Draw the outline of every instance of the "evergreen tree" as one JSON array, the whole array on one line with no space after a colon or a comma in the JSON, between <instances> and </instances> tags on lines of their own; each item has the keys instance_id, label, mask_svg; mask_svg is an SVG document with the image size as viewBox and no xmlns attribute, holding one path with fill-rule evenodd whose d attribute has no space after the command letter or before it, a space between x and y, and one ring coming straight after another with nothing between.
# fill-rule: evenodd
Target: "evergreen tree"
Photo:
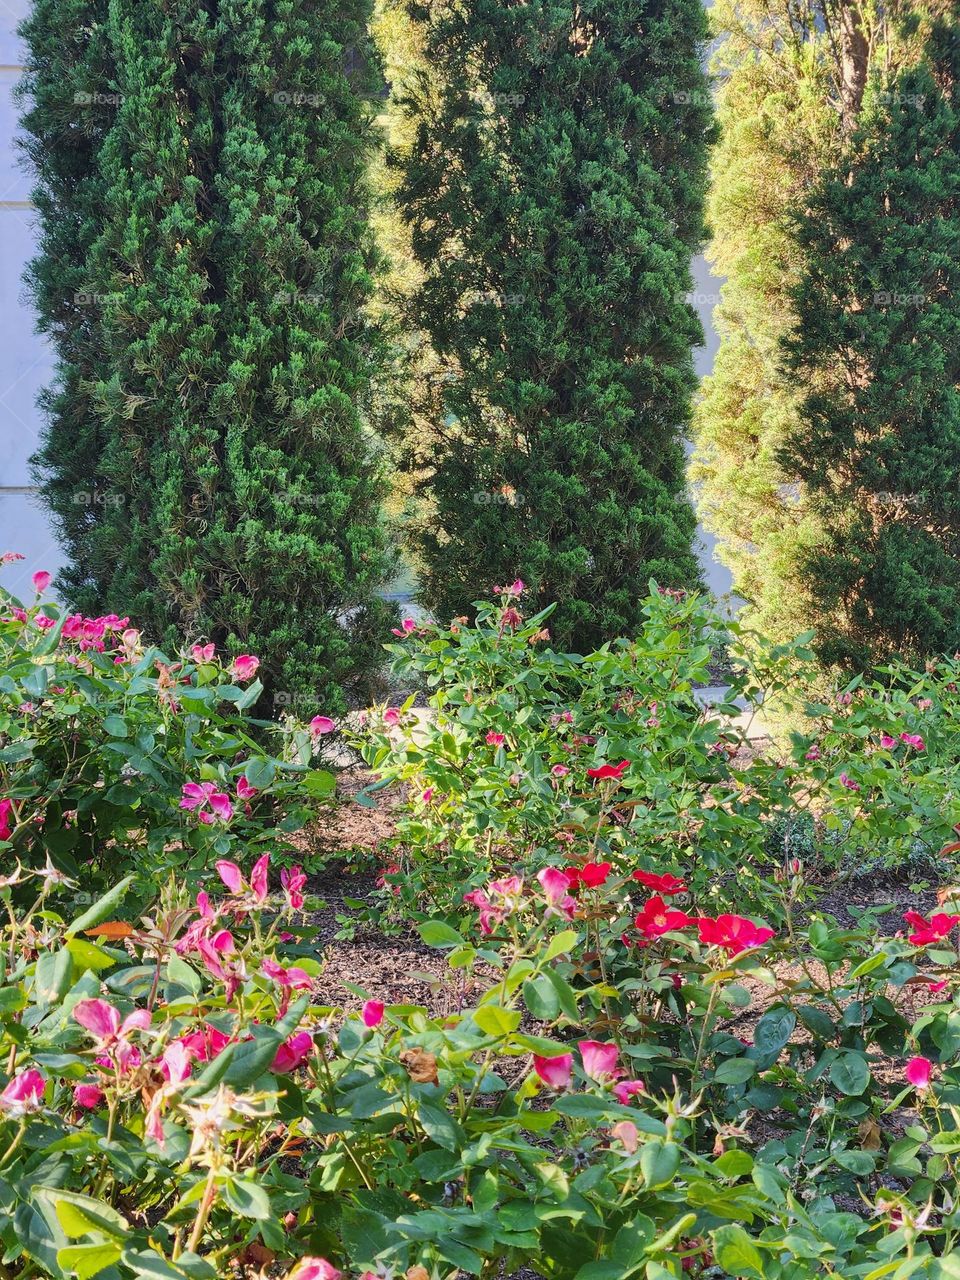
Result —
<instances>
[{"instance_id":1,"label":"evergreen tree","mask_svg":"<svg viewBox=\"0 0 960 1280\"><path fill-rule=\"evenodd\" d=\"M368 2L223 0L216 6L112 0L106 27L121 100L96 160L101 230L85 256L87 290L103 300L97 312L95 366L90 379L92 410L104 447L87 461L99 487L114 497L72 552L76 603L84 609L127 611L153 636L209 639L229 650L258 653L273 691L307 711L319 697L327 708L375 662L389 609L375 597L388 565L378 509L383 485L363 416L380 342L365 313L372 285L365 170L374 141L371 102L379 87L367 39ZM58 514L60 457L53 431L37 461Z\"/></svg>"},{"instance_id":2,"label":"evergreen tree","mask_svg":"<svg viewBox=\"0 0 960 1280\"><path fill-rule=\"evenodd\" d=\"M798 584L825 660L860 666L893 654L916 655L953 650L960 646L960 77L960 32L937 31L928 63L902 74L877 100L850 157L827 174L798 223L797 238L807 264L795 292L796 326L784 341L787 368L801 394L798 423L786 441L780 460L822 528L822 537L800 557Z\"/></svg>"},{"instance_id":3,"label":"evergreen tree","mask_svg":"<svg viewBox=\"0 0 960 1280\"><path fill-rule=\"evenodd\" d=\"M746 618L765 633L784 639L807 628L810 615L797 584L810 549L819 545L822 535L816 510L800 502L793 476L781 465L781 450L797 424L799 391L782 368L780 341L796 321L792 293L804 270L804 256L789 215L817 185L823 172L839 161L858 122L864 100L902 67L914 65L922 52L929 13L940 0L868 0L867 4L822 0L719 0L712 18L721 41L712 67L717 77L720 140L712 156L708 217L712 237L709 253L715 272L725 279L715 319L721 342L712 374L705 379L694 417L695 448L691 473L701 520L718 538L718 553L733 573L735 589L748 603Z\"/></svg>"},{"instance_id":4,"label":"evergreen tree","mask_svg":"<svg viewBox=\"0 0 960 1280\"><path fill-rule=\"evenodd\" d=\"M698 0L472 1L461 5L411 7L420 26L425 69L406 89L405 109L416 127L411 141L392 155L401 173L398 196L423 278L408 300L409 324L434 354L414 384L416 429L409 439L408 464L418 473L426 510L413 538L424 563L423 596L443 616L461 612L495 583L521 576L534 605L560 601L550 625L559 644L587 648L636 627L648 578L673 586L695 584L700 576L692 546L695 522L685 487L682 439L694 384L691 350L703 337L689 302L691 252L699 244L711 104L700 61L706 23Z\"/></svg>"}]
</instances>

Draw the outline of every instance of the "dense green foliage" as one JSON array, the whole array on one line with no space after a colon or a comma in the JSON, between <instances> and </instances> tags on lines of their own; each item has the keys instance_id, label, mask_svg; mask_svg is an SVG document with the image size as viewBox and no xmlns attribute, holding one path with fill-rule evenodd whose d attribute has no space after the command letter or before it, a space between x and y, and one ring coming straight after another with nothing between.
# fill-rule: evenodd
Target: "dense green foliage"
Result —
<instances>
[{"instance_id":1,"label":"dense green foliage","mask_svg":"<svg viewBox=\"0 0 960 1280\"><path fill-rule=\"evenodd\" d=\"M743 737L727 706L698 715L691 687L720 624L697 596L656 592L645 601L645 634L578 661L542 648L541 615L522 620L515 595L481 608L476 627L405 626L398 667L421 670L433 684L438 726L417 734L398 708L367 720L363 736L380 772L413 783L402 801L404 865L389 877L398 912L417 917L423 943L448 953L448 972L432 971L429 1004L409 1002L410 980L384 966L336 968L336 941L323 947L302 867L271 867L298 808L324 779L306 768L311 739L336 729L328 717L290 735L284 760L269 760L246 736L254 670L195 646L170 664L119 618L89 619L6 597L0 629L0 1248L6 1277L207 1280L265 1269L283 1280L493 1279L528 1267L549 1280L805 1280L896 1275L955 1280L960 1217L956 1202L960 996L958 891L947 881L931 918L912 908L885 929L881 902L848 928L818 911L805 862L788 846L769 864L755 834L776 807L789 819L811 802L868 846L938 840L949 831L960 751L959 662L922 674L892 668L886 682L850 682L780 761L736 762ZM811 673L800 648L767 648L764 684L801 693ZM735 913L762 888L761 919ZM943 871L954 870L955 840L938 852ZM755 698L757 672L745 665L740 687ZM143 875L116 878L129 855Z\"/></svg>"},{"instance_id":2,"label":"dense green foliage","mask_svg":"<svg viewBox=\"0 0 960 1280\"><path fill-rule=\"evenodd\" d=\"M160 638L180 633L262 656L266 681L288 704L324 692L329 703L373 664L388 611L375 597L387 566L379 514L382 485L362 416L379 347L364 310L372 288L365 169L374 139L369 98L378 90L367 36L368 3L266 6L261 0L232 0L213 11L187 3L158 7L119 0L95 32L112 72L110 117L77 208L66 191L47 217L41 256L34 268L38 309L56 313L56 281L67 265L68 283L92 297L82 323L87 348L78 355L70 335L60 350L64 393L53 402L50 430L36 462L72 559L65 585L85 612L128 609ZM41 189L55 190L61 149L72 147L71 131L55 131L45 97L29 119ZM50 22L39 19L25 28L40 82L54 73L45 54ZM93 236L85 220L64 265L55 222L90 218L99 223ZM72 448L63 446L78 413L83 423ZM85 495L96 494L94 515L82 510ZM79 400L69 394L79 378L87 390Z\"/></svg>"},{"instance_id":3,"label":"dense green foliage","mask_svg":"<svg viewBox=\"0 0 960 1280\"><path fill-rule=\"evenodd\" d=\"M687 294L690 252L699 244L711 105L699 59L705 30L701 5L688 0L653 6L640 2L506 4L477 0L469 5L412 8L422 32L422 66L401 88L412 134L395 146L392 162L401 172L396 192L422 278L407 297L407 321L434 354L413 382L413 419L407 463L419 476L425 508L414 539L424 563L423 596L443 617L463 611L492 584L521 575L537 600L561 602L552 622L560 643L588 646L635 627L644 584L652 573L665 584L688 585L699 577L691 545L695 524L683 480L682 436L694 384L690 349L702 336Z\"/></svg>"},{"instance_id":4,"label":"dense green foliage","mask_svg":"<svg viewBox=\"0 0 960 1280\"><path fill-rule=\"evenodd\" d=\"M799 414L781 459L786 476L804 486L806 502L823 535L803 552L797 565L819 651L826 660L861 666L892 653L945 653L960 646L960 418L960 64L955 33L937 33L929 64L903 73L880 98L848 158L824 175L796 229L805 265L795 293L796 329L785 338L787 365L799 390Z\"/></svg>"},{"instance_id":5,"label":"dense green foliage","mask_svg":"<svg viewBox=\"0 0 960 1280\"><path fill-rule=\"evenodd\" d=\"M889 89L899 69L915 62L923 48L924 17L937 3L827 4L812 0L797 5L779 0L721 0L712 15L721 43L713 65L720 85L718 99L719 142L712 155L708 216L712 234L709 257L725 281L715 319L721 340L713 373L705 380L694 423L696 446L693 469L701 519L719 538L719 554L733 572L736 591L748 602L747 618L764 633L785 640L812 625L804 582L808 553L822 538L819 509L808 504L795 470L783 467L782 447L798 426L800 391L784 369L780 342L796 322L793 292L805 268L806 250L799 244L791 216L816 189L826 168L841 170L849 139L865 107ZM873 112L863 126L880 141L885 117Z\"/></svg>"}]
</instances>

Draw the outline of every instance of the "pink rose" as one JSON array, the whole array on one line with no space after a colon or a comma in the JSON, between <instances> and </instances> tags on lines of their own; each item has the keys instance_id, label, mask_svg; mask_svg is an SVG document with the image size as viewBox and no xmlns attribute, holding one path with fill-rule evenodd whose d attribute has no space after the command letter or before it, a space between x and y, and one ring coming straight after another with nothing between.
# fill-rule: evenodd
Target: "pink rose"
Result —
<instances>
[{"instance_id":1,"label":"pink rose","mask_svg":"<svg viewBox=\"0 0 960 1280\"><path fill-rule=\"evenodd\" d=\"M931 1079L933 1064L929 1059L921 1056L915 1056L908 1063L904 1073L907 1081L917 1089L924 1089L928 1087Z\"/></svg>"},{"instance_id":2,"label":"pink rose","mask_svg":"<svg viewBox=\"0 0 960 1280\"><path fill-rule=\"evenodd\" d=\"M364 1005L362 1011L361 1016L365 1026L371 1029L375 1028L380 1024L384 1017L385 1005L381 1002L373 1000L368 1000Z\"/></svg>"},{"instance_id":3,"label":"pink rose","mask_svg":"<svg viewBox=\"0 0 960 1280\"><path fill-rule=\"evenodd\" d=\"M46 1080L38 1070L32 1068L21 1072L10 1080L0 1095L0 1110L18 1118L41 1109Z\"/></svg>"},{"instance_id":4,"label":"pink rose","mask_svg":"<svg viewBox=\"0 0 960 1280\"><path fill-rule=\"evenodd\" d=\"M533 1055L533 1067L540 1080L550 1088L563 1089L569 1087L572 1076L573 1056L569 1052L551 1057L545 1057L538 1055Z\"/></svg>"},{"instance_id":5,"label":"pink rose","mask_svg":"<svg viewBox=\"0 0 960 1280\"><path fill-rule=\"evenodd\" d=\"M309 1033L303 1031L295 1034L280 1046L269 1070L277 1074L286 1074L292 1072L306 1060L313 1050L313 1040Z\"/></svg>"},{"instance_id":6,"label":"pink rose","mask_svg":"<svg viewBox=\"0 0 960 1280\"><path fill-rule=\"evenodd\" d=\"M611 1079L616 1075L619 1052L617 1045L612 1042L603 1043L590 1040L578 1041L584 1072L595 1081L602 1081Z\"/></svg>"},{"instance_id":7,"label":"pink rose","mask_svg":"<svg viewBox=\"0 0 960 1280\"><path fill-rule=\"evenodd\" d=\"M92 1110L98 1107L104 1099L104 1093L98 1086L92 1083L81 1083L74 1086L73 1096L75 1105L81 1109Z\"/></svg>"},{"instance_id":8,"label":"pink rose","mask_svg":"<svg viewBox=\"0 0 960 1280\"><path fill-rule=\"evenodd\" d=\"M234 659L230 669L235 678L245 681L252 679L256 674L260 665L260 659L252 655L245 654L239 656Z\"/></svg>"}]
</instances>

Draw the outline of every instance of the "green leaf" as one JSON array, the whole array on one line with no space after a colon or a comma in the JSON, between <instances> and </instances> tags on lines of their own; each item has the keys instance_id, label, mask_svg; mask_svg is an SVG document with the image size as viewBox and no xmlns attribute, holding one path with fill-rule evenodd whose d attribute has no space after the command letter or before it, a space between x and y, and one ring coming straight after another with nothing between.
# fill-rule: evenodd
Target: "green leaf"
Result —
<instances>
[{"instance_id":1,"label":"green leaf","mask_svg":"<svg viewBox=\"0 0 960 1280\"><path fill-rule=\"evenodd\" d=\"M202 981L198 973L180 957L174 954L169 959L167 965L167 975L169 982L185 989L193 995L198 995L202 989Z\"/></svg>"},{"instance_id":2,"label":"green leaf","mask_svg":"<svg viewBox=\"0 0 960 1280\"><path fill-rule=\"evenodd\" d=\"M116 1240L123 1240L128 1229L127 1220L108 1204L82 1193L60 1188L34 1187L31 1191L35 1198L44 1200L52 1205L58 1222L67 1238L77 1238L91 1232L97 1232Z\"/></svg>"},{"instance_id":3,"label":"green leaf","mask_svg":"<svg viewBox=\"0 0 960 1280\"><path fill-rule=\"evenodd\" d=\"M236 1178L228 1178L223 1185L224 1198L231 1209L241 1217L263 1220L271 1218L273 1212L269 1196L264 1189L252 1181Z\"/></svg>"},{"instance_id":4,"label":"green leaf","mask_svg":"<svg viewBox=\"0 0 960 1280\"><path fill-rule=\"evenodd\" d=\"M554 1020L560 1012L560 1004L557 992L550 980L544 974L534 979L529 979L523 983L522 989L524 1002L531 1015L538 1020L549 1022Z\"/></svg>"},{"instance_id":5,"label":"green leaf","mask_svg":"<svg viewBox=\"0 0 960 1280\"><path fill-rule=\"evenodd\" d=\"M681 1149L676 1143L654 1139L644 1145L640 1154L640 1168L648 1190L653 1190L667 1185L672 1182L680 1166L681 1158Z\"/></svg>"},{"instance_id":6,"label":"green leaf","mask_svg":"<svg viewBox=\"0 0 960 1280\"><path fill-rule=\"evenodd\" d=\"M522 1020L522 1016L519 1011L509 1010L504 1009L496 1005L491 1004L482 1006L473 1012L472 1018L477 1027L487 1035L498 1037L510 1034L518 1028Z\"/></svg>"},{"instance_id":7,"label":"green leaf","mask_svg":"<svg viewBox=\"0 0 960 1280\"><path fill-rule=\"evenodd\" d=\"M276 776L276 767L273 760L265 757L248 760L244 770L244 775L248 783L258 791L266 790L273 782Z\"/></svg>"},{"instance_id":8,"label":"green leaf","mask_svg":"<svg viewBox=\"0 0 960 1280\"><path fill-rule=\"evenodd\" d=\"M102 947L84 939L71 937L67 943L66 948L80 972L84 972L88 970L98 973L114 966L118 963L117 959Z\"/></svg>"},{"instance_id":9,"label":"green leaf","mask_svg":"<svg viewBox=\"0 0 960 1280\"><path fill-rule=\"evenodd\" d=\"M788 1008L769 1009L761 1018L754 1029L754 1044L757 1050L763 1054L778 1054L788 1042L795 1028L797 1020L796 1014Z\"/></svg>"},{"instance_id":10,"label":"green leaf","mask_svg":"<svg viewBox=\"0 0 960 1280\"><path fill-rule=\"evenodd\" d=\"M417 1112L417 1117L421 1126L431 1141L450 1152L462 1150L468 1143L466 1134L461 1126L446 1111L427 1103L421 1103Z\"/></svg>"},{"instance_id":11,"label":"green leaf","mask_svg":"<svg viewBox=\"0 0 960 1280\"><path fill-rule=\"evenodd\" d=\"M42 952L37 961L35 971L35 990L38 1003L48 1006L57 1003L62 999L69 987L73 968L73 960L67 948L62 948L56 952Z\"/></svg>"},{"instance_id":12,"label":"green leaf","mask_svg":"<svg viewBox=\"0 0 960 1280\"><path fill-rule=\"evenodd\" d=\"M718 1265L731 1276L756 1278L754 1280L763 1280L763 1263L762 1256L751 1238L741 1226L727 1225L719 1228L712 1233L714 1257Z\"/></svg>"},{"instance_id":13,"label":"green leaf","mask_svg":"<svg viewBox=\"0 0 960 1280\"><path fill-rule=\"evenodd\" d=\"M336 777L332 772L325 770L311 770L305 774L302 780L302 785L307 794L314 799L325 799L336 793Z\"/></svg>"},{"instance_id":14,"label":"green leaf","mask_svg":"<svg viewBox=\"0 0 960 1280\"><path fill-rule=\"evenodd\" d=\"M544 958L548 962L563 954L570 952L575 946L580 936L575 930L564 930L551 939Z\"/></svg>"},{"instance_id":15,"label":"green leaf","mask_svg":"<svg viewBox=\"0 0 960 1280\"><path fill-rule=\"evenodd\" d=\"M441 921L427 921L419 925L420 935L425 945L437 948L465 945L465 940L456 930Z\"/></svg>"},{"instance_id":16,"label":"green leaf","mask_svg":"<svg viewBox=\"0 0 960 1280\"><path fill-rule=\"evenodd\" d=\"M121 715L112 714L105 717L103 721L103 728L112 738L125 738L129 736L128 726Z\"/></svg>"},{"instance_id":17,"label":"green leaf","mask_svg":"<svg viewBox=\"0 0 960 1280\"><path fill-rule=\"evenodd\" d=\"M757 1069L757 1062L741 1057L727 1059L720 1063L714 1074L714 1079L719 1083L731 1085L744 1083L754 1075Z\"/></svg>"},{"instance_id":18,"label":"green leaf","mask_svg":"<svg viewBox=\"0 0 960 1280\"><path fill-rule=\"evenodd\" d=\"M829 1070L830 1080L839 1091L847 1096L858 1096L864 1092L870 1082L870 1070L866 1059L859 1053L848 1051L835 1059L831 1064Z\"/></svg>"},{"instance_id":19,"label":"green leaf","mask_svg":"<svg viewBox=\"0 0 960 1280\"><path fill-rule=\"evenodd\" d=\"M84 1280L97 1274L118 1261L122 1252L121 1247L113 1242L104 1242L69 1246L57 1251L57 1264L65 1271L76 1275L79 1280Z\"/></svg>"}]
</instances>

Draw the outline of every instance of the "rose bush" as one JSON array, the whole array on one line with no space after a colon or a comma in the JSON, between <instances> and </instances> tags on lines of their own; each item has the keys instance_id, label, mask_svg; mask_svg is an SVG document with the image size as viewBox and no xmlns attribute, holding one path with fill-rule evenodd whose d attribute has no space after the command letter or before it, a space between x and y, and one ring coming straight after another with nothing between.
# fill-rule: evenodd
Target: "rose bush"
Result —
<instances>
[{"instance_id":1,"label":"rose bush","mask_svg":"<svg viewBox=\"0 0 960 1280\"><path fill-rule=\"evenodd\" d=\"M284 855L288 836L333 794L333 774L313 766L312 755L325 727L276 726L250 717L261 690L255 655L219 656L211 643L168 658L121 617L82 618L44 601L48 575L37 574L37 598L26 606L5 594L0 599L0 848L7 875L17 863L33 868L47 866L83 884L79 892L88 892L91 881L111 884L127 869L150 876L171 868L189 872L238 849Z\"/></svg>"},{"instance_id":2,"label":"rose bush","mask_svg":"<svg viewBox=\"0 0 960 1280\"><path fill-rule=\"evenodd\" d=\"M440 921L421 926L426 941L446 949L463 993L458 1011L441 1017L358 990L356 1011L346 1014L316 997L323 970L296 942L303 880L294 869L279 892L264 857L248 870L224 859L195 902L173 884L136 924L117 919L124 886L68 924L56 913L57 877L31 872L37 902L20 913L3 887L10 920L0 935L5 977L0 1005L0 1262L6 1275L199 1277L289 1270L290 1277L489 1276L526 1264L552 1280L734 1276L795 1280L818 1275L950 1275L960 1221L954 1199L960 1049L955 911L908 920L908 936L879 940L867 931L842 934L821 923L778 931L729 914L707 919L645 908L628 927L615 881L559 886L549 877L489 886L473 897L477 932L462 936ZM598 915L632 959L631 983L603 977L586 986ZM884 1086L870 1078L876 1052L896 1057L895 1078ZM738 1012L749 1019L749 1043L728 1026ZM776 965L787 954L797 968L778 978Z\"/></svg>"},{"instance_id":3,"label":"rose bush","mask_svg":"<svg viewBox=\"0 0 960 1280\"><path fill-rule=\"evenodd\" d=\"M397 676L430 690L430 714L416 713L412 702L373 713L356 741L381 786L402 783L407 797L386 882L404 912L456 910L465 880L475 888L485 878L554 863L574 864L587 858L611 859L617 867L656 865L686 879L697 902L711 910L732 895L746 909L769 910L768 877L788 869L800 846L818 862L861 864L865 857L893 864L924 848L931 857L952 840L960 815L960 663L945 659L921 673L893 664L871 680L856 679L824 696L822 678L803 642L775 647L712 614L701 597L654 590L645 605L647 624L636 640L616 642L587 657L557 654L548 647L548 610L525 620L520 582L493 603L479 604L476 625L405 624L392 648ZM766 704L775 703L782 716L800 716L803 729L759 752L749 746L749 724ZM708 682L712 655L725 645L734 658L725 700L704 707L694 689Z\"/></svg>"}]
</instances>

